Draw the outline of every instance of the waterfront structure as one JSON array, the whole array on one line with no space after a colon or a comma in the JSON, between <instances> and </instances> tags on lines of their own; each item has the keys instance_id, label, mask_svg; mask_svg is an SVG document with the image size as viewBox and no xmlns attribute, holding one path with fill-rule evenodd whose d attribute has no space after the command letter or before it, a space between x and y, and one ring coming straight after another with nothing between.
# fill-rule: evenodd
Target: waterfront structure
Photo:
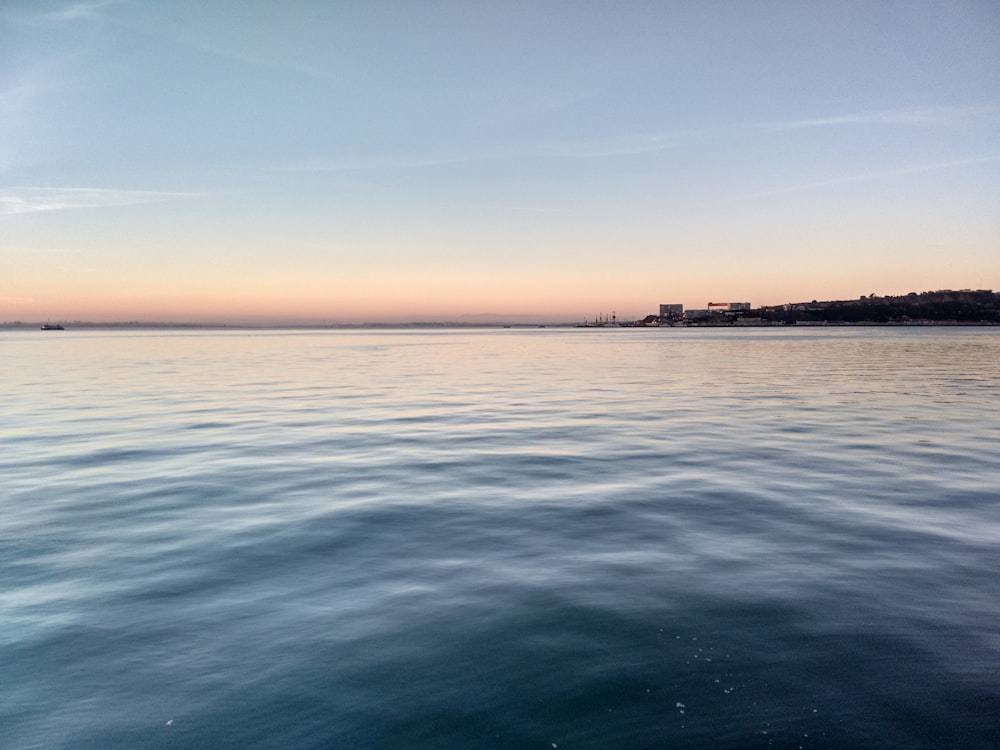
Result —
<instances>
[{"instance_id":1,"label":"waterfront structure","mask_svg":"<svg viewBox=\"0 0 1000 750\"><path fill-rule=\"evenodd\" d=\"M742 312L749 311L752 305L748 302L708 302L707 307L710 311L721 312Z\"/></svg>"},{"instance_id":2,"label":"waterfront structure","mask_svg":"<svg viewBox=\"0 0 1000 750\"><path fill-rule=\"evenodd\" d=\"M666 324L673 325L683 320L684 316L683 304L669 303L671 304L659 304L659 314L657 319L659 324Z\"/></svg>"}]
</instances>

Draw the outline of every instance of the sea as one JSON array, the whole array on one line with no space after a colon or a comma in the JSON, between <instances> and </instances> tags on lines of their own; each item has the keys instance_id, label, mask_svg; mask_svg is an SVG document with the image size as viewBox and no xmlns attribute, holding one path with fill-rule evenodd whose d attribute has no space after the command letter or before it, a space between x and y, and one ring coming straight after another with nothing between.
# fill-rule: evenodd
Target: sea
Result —
<instances>
[{"instance_id":1,"label":"sea","mask_svg":"<svg viewBox=\"0 0 1000 750\"><path fill-rule=\"evenodd\" d=\"M501 329L0 331L0 748L442 748L1000 748L1000 328Z\"/></svg>"}]
</instances>

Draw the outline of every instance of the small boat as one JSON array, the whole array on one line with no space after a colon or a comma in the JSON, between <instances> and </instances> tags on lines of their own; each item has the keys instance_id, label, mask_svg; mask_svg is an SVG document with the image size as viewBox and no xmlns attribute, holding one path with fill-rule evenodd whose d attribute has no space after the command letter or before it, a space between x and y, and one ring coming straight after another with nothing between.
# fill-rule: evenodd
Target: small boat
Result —
<instances>
[{"instance_id":1,"label":"small boat","mask_svg":"<svg viewBox=\"0 0 1000 750\"><path fill-rule=\"evenodd\" d=\"M46 323L41 326L41 330L45 331L48 330L57 330L61 331L66 329L60 324L52 324Z\"/></svg>"}]
</instances>

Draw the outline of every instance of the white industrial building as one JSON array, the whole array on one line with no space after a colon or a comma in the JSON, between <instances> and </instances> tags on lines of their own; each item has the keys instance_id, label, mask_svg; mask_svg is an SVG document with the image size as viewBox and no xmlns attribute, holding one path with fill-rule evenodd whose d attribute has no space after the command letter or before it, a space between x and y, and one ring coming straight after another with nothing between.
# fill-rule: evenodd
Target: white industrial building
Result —
<instances>
[{"instance_id":1,"label":"white industrial building","mask_svg":"<svg viewBox=\"0 0 1000 750\"><path fill-rule=\"evenodd\" d=\"M721 303L713 302L709 302L707 306L710 311L721 312L740 312L749 311L752 305L748 302L727 302Z\"/></svg>"}]
</instances>

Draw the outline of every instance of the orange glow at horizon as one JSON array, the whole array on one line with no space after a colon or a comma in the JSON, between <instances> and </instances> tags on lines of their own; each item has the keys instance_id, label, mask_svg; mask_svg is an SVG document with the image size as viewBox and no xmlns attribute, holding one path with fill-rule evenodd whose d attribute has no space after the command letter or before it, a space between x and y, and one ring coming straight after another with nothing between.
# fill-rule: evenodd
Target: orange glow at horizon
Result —
<instances>
[{"instance_id":1,"label":"orange glow at horizon","mask_svg":"<svg viewBox=\"0 0 1000 750\"><path fill-rule=\"evenodd\" d=\"M224 270L204 262L201 268L174 268L154 258L133 261L131 265L108 270L56 266L19 274L17 283L0 292L0 322L47 320L110 322L135 321L193 323L298 323L446 321L490 315L572 322L615 313L622 319L635 319L656 312L660 303L681 303L687 308L702 308L710 301L744 301L756 306L814 299L848 299L874 292L881 295L973 286L969 268L956 267L945 273L946 258L933 267L901 268L890 259L850 265L834 253L798 257L792 262L771 262L761 250L745 258L729 253L694 253L682 259L646 261L608 260L594 253L569 264L541 256L536 262L514 262L481 252L448 265L405 259L379 267L359 261L341 269L331 261L317 263L311 271L303 271L301 262L282 266L248 257L242 265L233 257ZM891 288L878 280L892 278Z\"/></svg>"}]
</instances>

